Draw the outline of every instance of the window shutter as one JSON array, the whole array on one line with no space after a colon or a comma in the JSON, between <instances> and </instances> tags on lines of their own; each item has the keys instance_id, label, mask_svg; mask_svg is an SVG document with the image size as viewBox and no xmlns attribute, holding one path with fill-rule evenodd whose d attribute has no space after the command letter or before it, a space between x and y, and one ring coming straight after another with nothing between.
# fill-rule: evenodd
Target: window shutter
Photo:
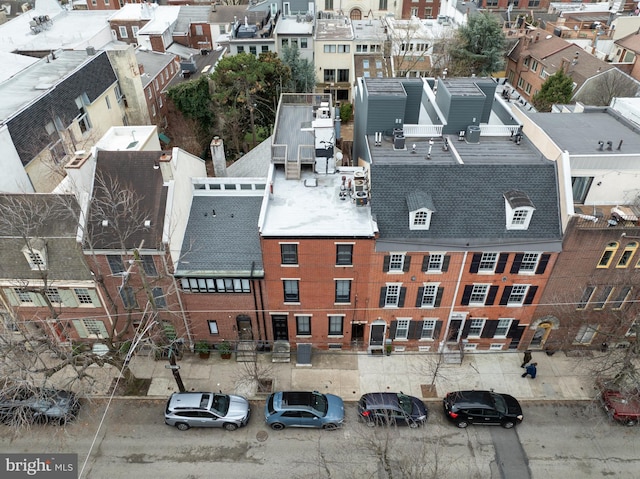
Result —
<instances>
[{"instance_id":1,"label":"window shutter","mask_svg":"<svg viewBox=\"0 0 640 479\"><path fill-rule=\"evenodd\" d=\"M443 321L437 321L436 322L433 335L433 339L438 341L441 333Z\"/></svg>"},{"instance_id":2,"label":"window shutter","mask_svg":"<svg viewBox=\"0 0 640 479\"><path fill-rule=\"evenodd\" d=\"M516 332L518 328L518 326L519 320L513 320L510 327L508 332L507 335L508 338L512 338Z\"/></svg>"},{"instance_id":3,"label":"window shutter","mask_svg":"<svg viewBox=\"0 0 640 479\"><path fill-rule=\"evenodd\" d=\"M497 330L498 320L487 320L486 319L484 328L481 335L482 338L492 338L495 334L496 328Z\"/></svg>"},{"instance_id":4,"label":"window shutter","mask_svg":"<svg viewBox=\"0 0 640 479\"><path fill-rule=\"evenodd\" d=\"M384 255L383 266L383 272L388 272L389 270L390 259L390 255L386 255L385 257Z\"/></svg>"},{"instance_id":5,"label":"window shutter","mask_svg":"<svg viewBox=\"0 0 640 479\"><path fill-rule=\"evenodd\" d=\"M509 254L507 253L500 253L495 271L495 273L499 274L504 272L505 268L508 258Z\"/></svg>"},{"instance_id":6,"label":"window shutter","mask_svg":"<svg viewBox=\"0 0 640 479\"><path fill-rule=\"evenodd\" d=\"M62 301L64 307L78 307L78 303L75 295L72 290L67 289L59 290L59 295Z\"/></svg>"},{"instance_id":7,"label":"window shutter","mask_svg":"<svg viewBox=\"0 0 640 479\"><path fill-rule=\"evenodd\" d=\"M379 307L382 308L385 306L386 302L386 293L387 289L386 287L382 287L380 292Z\"/></svg>"},{"instance_id":8,"label":"window shutter","mask_svg":"<svg viewBox=\"0 0 640 479\"><path fill-rule=\"evenodd\" d=\"M408 339L420 339L421 332L421 328L417 327L422 325L422 321L413 321L413 320L409 322Z\"/></svg>"},{"instance_id":9,"label":"window shutter","mask_svg":"<svg viewBox=\"0 0 640 479\"><path fill-rule=\"evenodd\" d=\"M503 306L507 304L510 295L513 287L511 286L506 286L501 297L499 304Z\"/></svg>"},{"instance_id":10,"label":"window shutter","mask_svg":"<svg viewBox=\"0 0 640 479\"><path fill-rule=\"evenodd\" d=\"M469 305L470 297L473 289L473 285L466 285L464 289L461 305Z\"/></svg>"},{"instance_id":11,"label":"window shutter","mask_svg":"<svg viewBox=\"0 0 640 479\"><path fill-rule=\"evenodd\" d=\"M465 322L462 332L461 338L467 338L471 325L471 318L467 318L467 319Z\"/></svg>"},{"instance_id":12,"label":"window shutter","mask_svg":"<svg viewBox=\"0 0 640 479\"><path fill-rule=\"evenodd\" d=\"M439 307L441 304L444 288L445 287L438 287L436 295L435 303L434 305L435 307Z\"/></svg>"},{"instance_id":13,"label":"window shutter","mask_svg":"<svg viewBox=\"0 0 640 479\"><path fill-rule=\"evenodd\" d=\"M449 334L449 338L448 336L447 341L455 341L457 338L462 322L461 320L451 320L450 325Z\"/></svg>"},{"instance_id":14,"label":"window shutter","mask_svg":"<svg viewBox=\"0 0 640 479\"><path fill-rule=\"evenodd\" d=\"M450 257L449 255L445 255L443 259L442 270L442 272L447 272L448 270L449 265L450 261Z\"/></svg>"},{"instance_id":15,"label":"window shutter","mask_svg":"<svg viewBox=\"0 0 640 479\"><path fill-rule=\"evenodd\" d=\"M431 255L424 255L422 264L421 271L424 272L428 271L428 267L430 256Z\"/></svg>"},{"instance_id":16,"label":"window shutter","mask_svg":"<svg viewBox=\"0 0 640 479\"><path fill-rule=\"evenodd\" d=\"M497 286L491 286L489 289L485 302L485 305L489 306L494 304L495 300L499 287Z\"/></svg>"},{"instance_id":17,"label":"window shutter","mask_svg":"<svg viewBox=\"0 0 640 479\"><path fill-rule=\"evenodd\" d=\"M19 306L20 304L18 297L12 288L4 288L3 290L5 295L8 299L9 303L13 306Z\"/></svg>"},{"instance_id":18,"label":"window shutter","mask_svg":"<svg viewBox=\"0 0 640 479\"><path fill-rule=\"evenodd\" d=\"M425 287L420 287L418 290L418 292L416 302L416 307L421 307L422 305L422 299L424 292Z\"/></svg>"},{"instance_id":19,"label":"window shutter","mask_svg":"<svg viewBox=\"0 0 640 479\"><path fill-rule=\"evenodd\" d=\"M515 274L519 272L524 255L523 253L516 253L515 258L510 270L510 273Z\"/></svg>"},{"instance_id":20,"label":"window shutter","mask_svg":"<svg viewBox=\"0 0 640 479\"><path fill-rule=\"evenodd\" d=\"M510 337L512 340L509 346L509 349L517 349L518 346L526 328L524 327L526 326L517 326L513 331L513 332Z\"/></svg>"},{"instance_id":21,"label":"window shutter","mask_svg":"<svg viewBox=\"0 0 640 479\"><path fill-rule=\"evenodd\" d=\"M47 306L47 302L39 292L31 292L29 293L35 306L40 306L44 307Z\"/></svg>"},{"instance_id":22,"label":"window shutter","mask_svg":"<svg viewBox=\"0 0 640 479\"><path fill-rule=\"evenodd\" d=\"M542 254L538 265L536 269L535 274L544 274L551 255L549 254Z\"/></svg>"},{"instance_id":23,"label":"window shutter","mask_svg":"<svg viewBox=\"0 0 640 479\"><path fill-rule=\"evenodd\" d=\"M409 256L405 255L403 265L403 272L408 272L410 268L411 258L411 256Z\"/></svg>"},{"instance_id":24,"label":"window shutter","mask_svg":"<svg viewBox=\"0 0 640 479\"><path fill-rule=\"evenodd\" d=\"M396 331L397 327L397 321L393 320L395 321L391 321L391 323L389 333L389 338L395 338Z\"/></svg>"},{"instance_id":25,"label":"window shutter","mask_svg":"<svg viewBox=\"0 0 640 479\"><path fill-rule=\"evenodd\" d=\"M406 293L406 287L401 287L400 290L398 303L398 307L403 307L404 305Z\"/></svg>"},{"instance_id":26,"label":"window shutter","mask_svg":"<svg viewBox=\"0 0 640 479\"><path fill-rule=\"evenodd\" d=\"M538 286L530 286L524 301L524 304L528 305L532 304L536 293L538 288Z\"/></svg>"},{"instance_id":27,"label":"window shutter","mask_svg":"<svg viewBox=\"0 0 640 479\"><path fill-rule=\"evenodd\" d=\"M481 259L482 255L481 253L474 253L471 263L470 268L470 273L476 273L478 272Z\"/></svg>"},{"instance_id":28,"label":"window shutter","mask_svg":"<svg viewBox=\"0 0 640 479\"><path fill-rule=\"evenodd\" d=\"M95 289L90 289L89 288L88 293L91 298L94 307L101 307L101 303L98 295Z\"/></svg>"}]
</instances>

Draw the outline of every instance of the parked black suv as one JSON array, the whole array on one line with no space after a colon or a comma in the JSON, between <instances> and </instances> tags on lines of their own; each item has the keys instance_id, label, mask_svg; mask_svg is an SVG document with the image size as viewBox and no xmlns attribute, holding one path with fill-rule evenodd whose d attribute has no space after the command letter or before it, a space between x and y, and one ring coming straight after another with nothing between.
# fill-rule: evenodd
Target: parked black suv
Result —
<instances>
[{"instance_id":1,"label":"parked black suv","mask_svg":"<svg viewBox=\"0 0 640 479\"><path fill-rule=\"evenodd\" d=\"M0 420L6 424L11 424L43 422L51 422L63 425L77 416L80 408L80 402L74 393L68 391L46 388L18 386L14 388L7 388L0 397Z\"/></svg>"},{"instance_id":2,"label":"parked black suv","mask_svg":"<svg viewBox=\"0 0 640 479\"><path fill-rule=\"evenodd\" d=\"M477 424L500 425L505 428L511 428L522 421L523 417L521 406L515 398L506 394L496 393L492 391L473 390L471 391L460 391L448 393L443 401L445 415L460 428L464 428L471 424Z\"/></svg>"},{"instance_id":3,"label":"parked black suv","mask_svg":"<svg viewBox=\"0 0 640 479\"><path fill-rule=\"evenodd\" d=\"M428 415L427 409L424 403L418 398L401 393L389 392L365 393L360 399L358 403L358 410L360 418L365 421L367 425L371 426L380 425L407 425L412 428L416 428L426 423Z\"/></svg>"}]
</instances>

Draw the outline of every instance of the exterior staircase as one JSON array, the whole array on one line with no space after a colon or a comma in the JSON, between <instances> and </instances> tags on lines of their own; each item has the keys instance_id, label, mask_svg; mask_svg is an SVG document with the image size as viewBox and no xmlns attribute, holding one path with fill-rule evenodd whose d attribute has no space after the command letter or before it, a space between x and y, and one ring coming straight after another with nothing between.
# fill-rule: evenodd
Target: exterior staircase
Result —
<instances>
[{"instance_id":1,"label":"exterior staircase","mask_svg":"<svg viewBox=\"0 0 640 479\"><path fill-rule=\"evenodd\" d=\"M463 357L464 355L462 347L459 343L453 342L446 343L443 353L443 362L446 364L462 364Z\"/></svg>"},{"instance_id":2,"label":"exterior staircase","mask_svg":"<svg viewBox=\"0 0 640 479\"><path fill-rule=\"evenodd\" d=\"M241 340L237 343L236 354L236 362L257 362L257 346L255 341L251 340Z\"/></svg>"}]
</instances>

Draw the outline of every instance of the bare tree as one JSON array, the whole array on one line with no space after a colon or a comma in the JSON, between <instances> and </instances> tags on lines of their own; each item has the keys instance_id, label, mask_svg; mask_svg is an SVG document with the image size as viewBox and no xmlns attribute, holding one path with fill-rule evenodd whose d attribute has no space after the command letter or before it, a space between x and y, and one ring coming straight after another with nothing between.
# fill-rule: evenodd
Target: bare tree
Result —
<instances>
[{"instance_id":1,"label":"bare tree","mask_svg":"<svg viewBox=\"0 0 640 479\"><path fill-rule=\"evenodd\" d=\"M573 99L587 105L600 106L608 106L613 98L620 97L636 97L640 91L640 83L632 77L615 68L598 74L587 81Z\"/></svg>"}]
</instances>

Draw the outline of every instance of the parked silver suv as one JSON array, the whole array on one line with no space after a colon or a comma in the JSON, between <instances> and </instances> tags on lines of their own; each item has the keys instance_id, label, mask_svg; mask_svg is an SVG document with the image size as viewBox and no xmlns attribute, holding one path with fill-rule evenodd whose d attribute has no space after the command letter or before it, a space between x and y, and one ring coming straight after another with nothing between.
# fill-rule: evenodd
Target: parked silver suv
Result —
<instances>
[{"instance_id":1,"label":"parked silver suv","mask_svg":"<svg viewBox=\"0 0 640 479\"><path fill-rule=\"evenodd\" d=\"M165 423L184 431L192 427L222 427L229 431L232 431L247 424L250 416L250 406L248 400L242 396L221 394L210 392L189 392L187 393L173 393L167 403L165 414Z\"/></svg>"}]
</instances>

